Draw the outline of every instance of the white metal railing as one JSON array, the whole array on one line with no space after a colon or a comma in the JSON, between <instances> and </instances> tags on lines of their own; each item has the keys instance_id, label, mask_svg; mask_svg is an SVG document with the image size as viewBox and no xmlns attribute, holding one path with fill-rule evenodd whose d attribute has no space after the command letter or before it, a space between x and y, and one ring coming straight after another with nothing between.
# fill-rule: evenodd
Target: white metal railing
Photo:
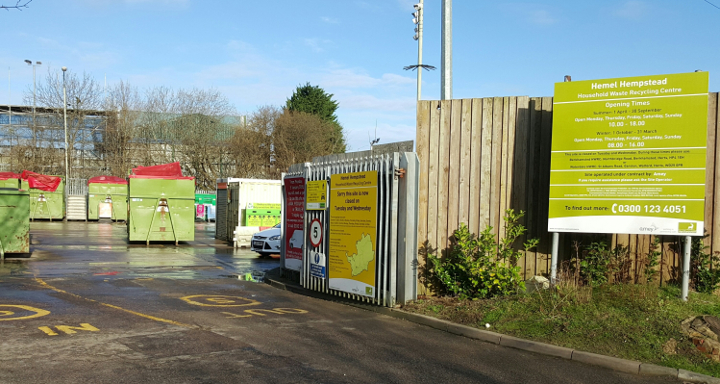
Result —
<instances>
[{"instance_id":1,"label":"white metal railing","mask_svg":"<svg viewBox=\"0 0 720 384\"><path fill-rule=\"evenodd\" d=\"M324 266L328 272L324 279L311 276L309 255L315 251L328 255L330 226L329 219L329 209L322 211L305 211L305 240L303 246L303 260L299 284L308 289L360 301L389 307L415 299L417 295L417 214L419 170L419 162L416 154L409 152L397 152L392 154L372 155L365 153L332 155L314 159L312 163L298 164L291 166L285 177L304 177L305 181L324 180L330 181L330 176L334 174L377 170L378 174L377 196L376 271L374 297L366 297L335 290L329 288L329 265ZM319 247L313 247L308 240L309 226L314 219L318 219L322 223L324 233ZM285 266L285 242L281 241L281 258L283 269ZM285 205L285 196L283 192L283 208ZM287 225L283 222L283 232Z\"/></svg>"},{"instance_id":2,"label":"white metal railing","mask_svg":"<svg viewBox=\"0 0 720 384\"><path fill-rule=\"evenodd\" d=\"M67 195L78 196L86 196L88 193L88 184L87 186L88 179L80 178L69 178L66 183L66 187Z\"/></svg>"}]
</instances>

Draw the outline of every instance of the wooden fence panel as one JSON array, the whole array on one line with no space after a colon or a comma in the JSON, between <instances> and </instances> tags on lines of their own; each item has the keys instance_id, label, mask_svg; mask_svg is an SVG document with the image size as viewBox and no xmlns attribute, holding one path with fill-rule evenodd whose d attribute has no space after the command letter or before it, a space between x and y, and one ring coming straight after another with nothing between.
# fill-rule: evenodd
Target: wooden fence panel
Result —
<instances>
[{"instance_id":1,"label":"wooden fence panel","mask_svg":"<svg viewBox=\"0 0 720 384\"><path fill-rule=\"evenodd\" d=\"M439 159L437 193L438 198L437 229L437 245L439 249L445 249L448 244L448 222L449 192L450 138L452 107L452 100L441 100L440 121L439 154Z\"/></svg>"},{"instance_id":2,"label":"wooden fence panel","mask_svg":"<svg viewBox=\"0 0 720 384\"><path fill-rule=\"evenodd\" d=\"M712 224L718 223L717 218L720 213L718 209L720 205L720 193L717 193L720 187L720 178L717 177L715 169L720 166L720 154L717 143L718 138L717 131L720 127L720 97L718 97L718 93L710 94L709 101L709 112L708 123L709 127L708 142L708 156L712 156L712 160L708 162L706 174L711 176L706 178L706 189L709 184L712 188L711 193L706 192L706 202L705 207L706 213L711 213L713 219L710 224L704 223L710 238L711 252L720 252L720 231L713 231L714 228ZM712 174L708 165L712 163ZM710 142L712 138L712 153L711 151Z\"/></svg>"},{"instance_id":3,"label":"wooden fence panel","mask_svg":"<svg viewBox=\"0 0 720 384\"><path fill-rule=\"evenodd\" d=\"M542 241L538 249L526 252L517 264L522 267L525 277L549 272L551 235L547 230L549 198L550 154L552 135L552 97L530 98L525 96L418 102L417 150L421 166L420 189L419 240L421 248L426 243L432 248L443 250L448 246L448 239L461 223L466 223L471 232L478 234L489 225L493 225L495 235L504 236L504 224L502 218L506 209L526 212L522 222L529 230L521 242L529 238L538 238ZM717 177L720 154L717 143L720 121L718 93L710 93L709 98L705 225L707 237L703 240L711 252L720 252L720 231L712 230L720 220L720 192L720 177ZM575 242L585 247L593 241L606 241L612 247L619 245L627 246L631 255L630 278L639 279L643 276L644 263L655 239L652 235L604 234L561 234L560 257L565 260L575 256ZM678 270L682 258L677 236L661 236L659 250L662 254L658 274L662 282L673 281L679 277Z\"/></svg>"},{"instance_id":4,"label":"wooden fence panel","mask_svg":"<svg viewBox=\"0 0 720 384\"><path fill-rule=\"evenodd\" d=\"M429 177L428 173L430 154L430 115L431 101L420 101L417 107L417 125L429 128L427 129L418 129L416 140L416 152L418 155L420 163L420 169L423 170L419 175L419 187L418 202L419 206L425 209L418 209L418 238L420 241L419 249L421 253L427 251L423 245L428 239L428 187ZM418 259L418 266L421 271L426 261L425 257L420 256ZM425 293L424 286L419 282L418 289L421 294Z\"/></svg>"},{"instance_id":5,"label":"wooden fence panel","mask_svg":"<svg viewBox=\"0 0 720 384\"><path fill-rule=\"evenodd\" d=\"M461 132L460 139L461 143L460 164L459 199L459 222L469 226L470 190L471 172L472 162L471 155L472 133L472 99L463 99L461 106Z\"/></svg>"},{"instance_id":6,"label":"wooden fence panel","mask_svg":"<svg viewBox=\"0 0 720 384\"><path fill-rule=\"evenodd\" d=\"M493 98L483 99L482 126L482 148L481 171L480 198L479 223L479 231L484 230L490 223L489 212L490 208L491 175L492 153L492 133L493 111Z\"/></svg>"},{"instance_id":7,"label":"wooden fence panel","mask_svg":"<svg viewBox=\"0 0 720 384\"><path fill-rule=\"evenodd\" d=\"M480 232L480 219L479 215L481 203L480 194L481 196L481 171L482 149L482 126L483 116L482 99L473 99L471 103L471 155L470 185L469 208L469 230L476 234Z\"/></svg>"},{"instance_id":8,"label":"wooden fence panel","mask_svg":"<svg viewBox=\"0 0 720 384\"><path fill-rule=\"evenodd\" d=\"M437 189L439 172L441 172L439 158L440 118L440 107L439 102L432 102L430 109L431 114L429 131L430 133L429 155L428 176L428 205L427 209L428 213L428 218L427 239L429 247L438 247L437 231L438 203ZM421 246L423 240L419 239Z\"/></svg>"},{"instance_id":9,"label":"wooden fence panel","mask_svg":"<svg viewBox=\"0 0 720 384\"><path fill-rule=\"evenodd\" d=\"M452 109L450 125L450 152L448 191L448 223L446 235L449 239L452 235L454 230L459 227L459 221L460 179L461 138L462 100L452 100Z\"/></svg>"}]
</instances>

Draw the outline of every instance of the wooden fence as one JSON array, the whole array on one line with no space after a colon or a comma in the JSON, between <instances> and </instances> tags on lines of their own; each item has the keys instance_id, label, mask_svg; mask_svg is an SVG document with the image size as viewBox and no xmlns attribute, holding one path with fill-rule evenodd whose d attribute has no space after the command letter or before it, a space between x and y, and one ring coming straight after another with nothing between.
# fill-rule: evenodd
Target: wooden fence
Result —
<instances>
[{"instance_id":1,"label":"wooden fence","mask_svg":"<svg viewBox=\"0 0 720 384\"><path fill-rule=\"evenodd\" d=\"M553 97L532 98L521 96L417 102L417 153L420 160L419 227L420 264L424 263L423 253L437 248L440 252L449 246L449 238L462 222L466 224L476 235L490 225L495 233L504 234L503 214L507 208L526 212L522 222L528 229L527 237L540 239L539 247L526 253L519 261L526 277L549 273L550 262L551 234L547 232ZM717 130L720 126L718 111L718 93L709 93L709 104L705 224L706 232L705 243L711 252L720 252L720 231L713 231L715 223L720 224L720 177L716 177L716 164L720 168L720 153L717 149ZM651 235L614 235L560 234L560 260L567 260L574 254L573 245L577 242L586 245L595 240L603 240L613 247L619 245L628 246L633 262L631 270L636 271L639 266L636 260L649 252L654 241ZM677 236L660 236L662 256L660 262L660 281L677 280L681 254Z\"/></svg>"}]
</instances>

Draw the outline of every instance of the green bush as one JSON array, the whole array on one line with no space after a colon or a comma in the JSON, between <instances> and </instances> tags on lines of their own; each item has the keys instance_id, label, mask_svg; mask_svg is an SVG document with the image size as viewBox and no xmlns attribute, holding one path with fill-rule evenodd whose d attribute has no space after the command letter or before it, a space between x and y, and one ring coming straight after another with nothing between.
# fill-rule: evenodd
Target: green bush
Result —
<instances>
[{"instance_id":1,"label":"green bush","mask_svg":"<svg viewBox=\"0 0 720 384\"><path fill-rule=\"evenodd\" d=\"M691 275L692 283L698 293L713 293L720 285L720 257L716 254L709 254L704 251L708 247L703 244L702 240L697 238L692 241L691 254Z\"/></svg>"},{"instance_id":2,"label":"green bush","mask_svg":"<svg viewBox=\"0 0 720 384\"><path fill-rule=\"evenodd\" d=\"M498 241L492 231L492 227L488 226L478 237L471 233L465 224L461 224L460 228L455 231L451 239L451 245L444 257L440 257L432 253L428 254L431 272L440 283L444 293L463 298L475 299L515 293L525 288L521 273L521 268L517 266L517 261L522 255L522 251L512 247L515 241L526 232L526 228L517 222L525 213L515 214L513 210L507 210L504 217L506 225L505 237ZM524 244L524 251L537 246L538 239L531 239Z\"/></svg>"},{"instance_id":3,"label":"green bush","mask_svg":"<svg viewBox=\"0 0 720 384\"><path fill-rule=\"evenodd\" d=\"M605 242L593 242L586 248L582 259L579 264L580 268L580 276L585 284L593 286L598 286L607 282L613 253L608 247Z\"/></svg>"}]
</instances>

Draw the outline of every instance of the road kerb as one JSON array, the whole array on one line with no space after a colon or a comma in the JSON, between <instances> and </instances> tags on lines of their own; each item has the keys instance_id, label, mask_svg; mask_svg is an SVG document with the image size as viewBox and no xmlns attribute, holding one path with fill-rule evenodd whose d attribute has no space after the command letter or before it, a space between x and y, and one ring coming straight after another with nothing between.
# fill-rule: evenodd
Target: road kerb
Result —
<instances>
[{"instance_id":1,"label":"road kerb","mask_svg":"<svg viewBox=\"0 0 720 384\"><path fill-rule=\"evenodd\" d=\"M408 312L400 310L360 304L346 303L356 307L438 329L454 334L482 341L523 350L535 353L569 359L583 363L605 367L617 371L639 375L654 376L666 376L677 377L682 380L695 383L720 384L720 378L705 375L694 372L649 364L587 352L521 339L447 321L428 316ZM308 294L317 293L300 287L290 286L285 283L266 278L266 283L279 289L301 294ZM572 353L568 358L568 351ZM320 293L317 297L323 296Z\"/></svg>"},{"instance_id":2,"label":"road kerb","mask_svg":"<svg viewBox=\"0 0 720 384\"><path fill-rule=\"evenodd\" d=\"M567 360L572 359L573 349L533 341L517 338L510 336L502 335L500 339L500 345L528 351L562 358Z\"/></svg>"},{"instance_id":3,"label":"road kerb","mask_svg":"<svg viewBox=\"0 0 720 384\"><path fill-rule=\"evenodd\" d=\"M402 318L409 321L424 325L444 331L448 331L449 322L432 317L423 315L413 314L409 314L408 312L396 310L392 310L393 314L402 313Z\"/></svg>"},{"instance_id":4,"label":"road kerb","mask_svg":"<svg viewBox=\"0 0 720 384\"><path fill-rule=\"evenodd\" d=\"M678 377L678 369L668 367L660 366L653 364L641 363L639 371L640 375L651 376L667 376Z\"/></svg>"},{"instance_id":5,"label":"road kerb","mask_svg":"<svg viewBox=\"0 0 720 384\"><path fill-rule=\"evenodd\" d=\"M714 377L701 374L681 369L679 369L678 378L682 380L686 380L698 383L715 384L720 384L720 379Z\"/></svg>"},{"instance_id":6,"label":"road kerb","mask_svg":"<svg viewBox=\"0 0 720 384\"><path fill-rule=\"evenodd\" d=\"M612 369L618 371L635 374L639 374L640 368L640 362L602 355L588 352L578 351L573 351L572 360L582 362L588 364L596 365Z\"/></svg>"},{"instance_id":7,"label":"road kerb","mask_svg":"<svg viewBox=\"0 0 720 384\"><path fill-rule=\"evenodd\" d=\"M482 330L476 328L465 326L459 324L453 323L449 323L447 331L450 333L474 339L499 345L501 340L502 335L494 332Z\"/></svg>"}]
</instances>

